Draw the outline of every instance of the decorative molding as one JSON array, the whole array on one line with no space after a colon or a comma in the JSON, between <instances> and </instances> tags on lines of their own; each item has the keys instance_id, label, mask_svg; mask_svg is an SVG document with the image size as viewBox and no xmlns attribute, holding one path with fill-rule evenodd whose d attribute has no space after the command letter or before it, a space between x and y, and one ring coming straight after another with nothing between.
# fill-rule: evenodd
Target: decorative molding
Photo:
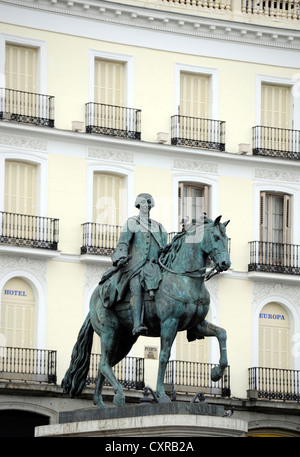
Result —
<instances>
[{"instance_id":1,"label":"decorative molding","mask_svg":"<svg viewBox=\"0 0 300 457\"><path fill-rule=\"evenodd\" d=\"M47 260L43 260L23 257L14 256L10 255L7 256L1 255L0 268L0 277L3 277L3 275L13 274L17 271L20 275L20 271L29 272L33 276L37 278L42 286L46 291L47 281Z\"/></svg>"},{"instance_id":2,"label":"decorative molding","mask_svg":"<svg viewBox=\"0 0 300 457\"><path fill-rule=\"evenodd\" d=\"M218 174L218 164L213 162L205 162L196 160L188 159L174 159L173 162L173 167L179 169L202 172L203 173Z\"/></svg>"},{"instance_id":3,"label":"decorative molding","mask_svg":"<svg viewBox=\"0 0 300 457\"><path fill-rule=\"evenodd\" d=\"M269 298L267 297L278 297L278 301L287 300L291 303L296 307L300 309L300 302L299 285L289 284L284 284L279 282L269 281L263 282L258 281L253 283L253 301L254 305L258 306L258 304ZM269 300L274 301L273 298Z\"/></svg>"},{"instance_id":4,"label":"decorative molding","mask_svg":"<svg viewBox=\"0 0 300 457\"><path fill-rule=\"evenodd\" d=\"M29 149L32 150L47 151L48 147L48 145L47 141L25 136L9 135L5 134L1 134L0 137L0 145L3 146L7 146L15 148Z\"/></svg>"},{"instance_id":5,"label":"decorative molding","mask_svg":"<svg viewBox=\"0 0 300 457\"><path fill-rule=\"evenodd\" d=\"M290 171L285 171L277 169L266 169L256 168L255 171L255 178L265 180L275 181L288 182L292 182L296 183L300 182L300 174L296 172Z\"/></svg>"},{"instance_id":6,"label":"decorative molding","mask_svg":"<svg viewBox=\"0 0 300 457\"><path fill-rule=\"evenodd\" d=\"M264 46L286 49L300 50L300 33L296 30L288 30L276 27L271 21L270 25L242 23L243 13L238 15L237 21L232 20L232 11L222 10L221 12L214 10L215 18L200 16L197 11L193 14L173 12L169 10L162 10L159 4L157 9L153 9L142 6L123 4L106 1L84 0L46 0L33 2L24 0L1 0L2 3L35 9L43 12L47 11L79 18L86 18L109 24L116 24L130 27L134 27L183 35Z\"/></svg>"},{"instance_id":7,"label":"decorative molding","mask_svg":"<svg viewBox=\"0 0 300 457\"><path fill-rule=\"evenodd\" d=\"M128 163L133 163L134 161L134 154L129 152L124 152L107 149L97 148L89 148L88 151L88 157L91 158L95 158L103 160L110 161Z\"/></svg>"}]
</instances>

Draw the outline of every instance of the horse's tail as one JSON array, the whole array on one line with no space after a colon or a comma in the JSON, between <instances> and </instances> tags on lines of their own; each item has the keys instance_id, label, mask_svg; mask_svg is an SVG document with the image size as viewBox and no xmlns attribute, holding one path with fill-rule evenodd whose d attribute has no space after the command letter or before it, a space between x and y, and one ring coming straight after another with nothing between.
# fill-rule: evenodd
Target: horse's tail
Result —
<instances>
[{"instance_id":1,"label":"horse's tail","mask_svg":"<svg viewBox=\"0 0 300 457\"><path fill-rule=\"evenodd\" d=\"M90 357L93 340L93 329L90 318L90 314L89 312L79 332L78 337L72 352L70 365L62 381L62 385L64 392L68 393L72 397L78 396L82 391L85 386L90 363Z\"/></svg>"}]
</instances>

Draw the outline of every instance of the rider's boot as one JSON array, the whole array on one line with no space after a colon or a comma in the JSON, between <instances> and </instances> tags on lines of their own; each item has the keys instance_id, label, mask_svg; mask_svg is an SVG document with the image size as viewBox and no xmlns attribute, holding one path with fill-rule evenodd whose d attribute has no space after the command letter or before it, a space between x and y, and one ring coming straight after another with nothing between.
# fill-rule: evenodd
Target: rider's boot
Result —
<instances>
[{"instance_id":1,"label":"rider's boot","mask_svg":"<svg viewBox=\"0 0 300 457\"><path fill-rule=\"evenodd\" d=\"M135 335L147 335L148 333L148 329L141 321L142 308L143 304L143 300L142 296L138 295L133 295L131 299L131 303L133 319L133 327L132 334Z\"/></svg>"}]
</instances>

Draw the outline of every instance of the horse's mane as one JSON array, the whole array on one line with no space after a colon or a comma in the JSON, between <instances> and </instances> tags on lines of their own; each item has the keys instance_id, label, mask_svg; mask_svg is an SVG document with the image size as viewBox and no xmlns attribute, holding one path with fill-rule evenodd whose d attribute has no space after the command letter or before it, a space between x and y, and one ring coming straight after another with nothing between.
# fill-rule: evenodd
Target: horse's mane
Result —
<instances>
[{"instance_id":1,"label":"horse's mane","mask_svg":"<svg viewBox=\"0 0 300 457\"><path fill-rule=\"evenodd\" d=\"M187 230L177 233L168 245L164 247L160 256L161 263L167 267L171 267L177 255L181 248L184 243L187 236L193 230L197 223L192 223L187 229ZM206 218L200 223L208 224L213 221L207 218Z\"/></svg>"}]
</instances>

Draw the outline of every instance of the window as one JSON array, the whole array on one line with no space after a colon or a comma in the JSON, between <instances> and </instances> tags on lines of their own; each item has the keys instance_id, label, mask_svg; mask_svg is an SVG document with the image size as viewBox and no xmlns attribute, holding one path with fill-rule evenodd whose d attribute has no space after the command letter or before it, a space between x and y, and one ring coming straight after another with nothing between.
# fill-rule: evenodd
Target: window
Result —
<instances>
[{"instance_id":1,"label":"window","mask_svg":"<svg viewBox=\"0 0 300 457\"><path fill-rule=\"evenodd\" d=\"M186 183L180 182L178 189L178 206L179 226L179 230L181 230L183 221L186 222L191 223L193 219L200 219L203 214L204 213L208 214L208 186L203 185L195 183Z\"/></svg>"},{"instance_id":2,"label":"window","mask_svg":"<svg viewBox=\"0 0 300 457\"><path fill-rule=\"evenodd\" d=\"M206 118L210 117L209 112L209 99L210 77L209 75L189 73L185 72L180 72L180 99L179 114L184 116L188 116L200 118Z\"/></svg>"},{"instance_id":3,"label":"window","mask_svg":"<svg viewBox=\"0 0 300 457\"><path fill-rule=\"evenodd\" d=\"M134 69L132 56L108 53L94 50L90 50L89 63L89 102L86 107L86 131L89 133L95 133L135 139L141 139L141 110L133 108L133 72Z\"/></svg>"},{"instance_id":4,"label":"window","mask_svg":"<svg viewBox=\"0 0 300 457\"><path fill-rule=\"evenodd\" d=\"M5 160L5 196L4 205L5 211L15 213L33 215L36 213L36 165L24 162Z\"/></svg>"},{"instance_id":5,"label":"window","mask_svg":"<svg viewBox=\"0 0 300 457\"><path fill-rule=\"evenodd\" d=\"M292 127L291 98L291 87L283 85L262 83L261 92L261 125L263 126L287 129Z\"/></svg>"},{"instance_id":6,"label":"window","mask_svg":"<svg viewBox=\"0 0 300 457\"><path fill-rule=\"evenodd\" d=\"M37 66L38 50L35 48L16 45L7 43L6 47L5 70L6 88L11 89L29 92L37 92Z\"/></svg>"},{"instance_id":7,"label":"window","mask_svg":"<svg viewBox=\"0 0 300 457\"><path fill-rule=\"evenodd\" d=\"M194 362L207 363L208 359L209 345L208 338L203 339L189 342L185 331L177 332L176 341L176 358L177 360ZM190 375L186 372L186 376Z\"/></svg>"},{"instance_id":8,"label":"window","mask_svg":"<svg viewBox=\"0 0 300 457\"><path fill-rule=\"evenodd\" d=\"M13 347L32 348L34 344L34 311L35 309L34 296L31 288L27 282L20 278L12 278L3 286L1 301L1 314L0 331L5 337L7 347Z\"/></svg>"},{"instance_id":9,"label":"window","mask_svg":"<svg viewBox=\"0 0 300 457\"><path fill-rule=\"evenodd\" d=\"M225 150L225 122L218 120L218 69L179 64L175 65L175 111L175 115L171 117L171 144L189 146L210 149Z\"/></svg>"},{"instance_id":10,"label":"window","mask_svg":"<svg viewBox=\"0 0 300 457\"><path fill-rule=\"evenodd\" d=\"M290 354L289 350L290 344L290 327L288 315L282 307L276 303L269 303L264 307L259 315L259 366L262 367L288 369L290 368Z\"/></svg>"},{"instance_id":11,"label":"window","mask_svg":"<svg viewBox=\"0 0 300 457\"><path fill-rule=\"evenodd\" d=\"M124 106L124 62L111 61L99 59L95 59L94 74L94 99L95 103L99 103L111 105Z\"/></svg>"},{"instance_id":12,"label":"window","mask_svg":"<svg viewBox=\"0 0 300 457\"><path fill-rule=\"evenodd\" d=\"M100 172L94 172L93 199L93 222L104 224L117 225L121 225L123 220L122 214L126 214L127 206L127 193L124 187L123 177L119 175Z\"/></svg>"},{"instance_id":13,"label":"window","mask_svg":"<svg viewBox=\"0 0 300 457\"><path fill-rule=\"evenodd\" d=\"M260 240L273 243L290 243L290 223L291 201L291 196L286 194L261 192L260 197Z\"/></svg>"}]
</instances>

